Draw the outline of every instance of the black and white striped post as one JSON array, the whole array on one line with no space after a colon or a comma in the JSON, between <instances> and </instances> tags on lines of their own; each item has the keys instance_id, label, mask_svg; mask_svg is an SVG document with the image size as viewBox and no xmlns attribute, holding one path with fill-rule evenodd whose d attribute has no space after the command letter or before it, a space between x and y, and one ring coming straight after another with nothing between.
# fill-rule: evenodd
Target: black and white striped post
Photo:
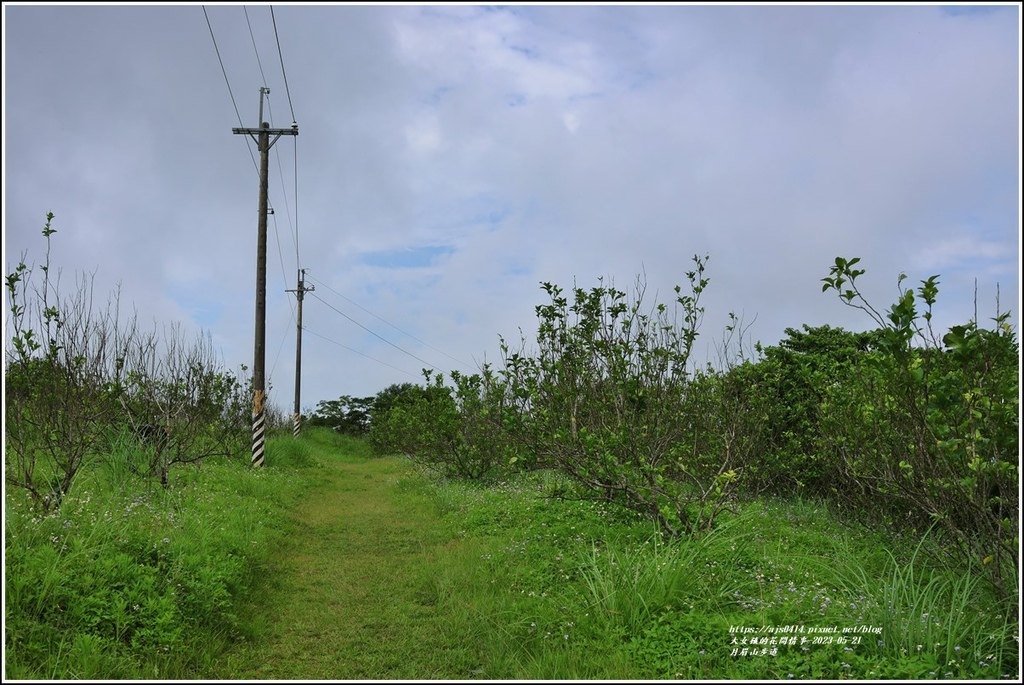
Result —
<instances>
[{"instance_id":1,"label":"black and white striped post","mask_svg":"<svg viewBox=\"0 0 1024 685\"><path fill-rule=\"evenodd\" d=\"M294 121L290 129L271 129L268 123L262 121L264 95L269 93L269 89L260 87L259 128L232 128L233 133L250 135L256 140L260 154L260 176L256 278L255 334L254 349L253 380L253 423L252 466L262 466L264 459L265 405L266 398L265 387L266 282L267 223L268 205L268 162L269 150L281 135L298 135L298 126ZM271 133L276 136L271 140Z\"/></svg>"},{"instance_id":2,"label":"black and white striped post","mask_svg":"<svg viewBox=\"0 0 1024 685\"><path fill-rule=\"evenodd\" d=\"M265 396L262 391L258 390L254 392L254 398L252 418L252 456L251 465L255 467L262 467L264 463L265 435L265 409L264 404Z\"/></svg>"}]
</instances>

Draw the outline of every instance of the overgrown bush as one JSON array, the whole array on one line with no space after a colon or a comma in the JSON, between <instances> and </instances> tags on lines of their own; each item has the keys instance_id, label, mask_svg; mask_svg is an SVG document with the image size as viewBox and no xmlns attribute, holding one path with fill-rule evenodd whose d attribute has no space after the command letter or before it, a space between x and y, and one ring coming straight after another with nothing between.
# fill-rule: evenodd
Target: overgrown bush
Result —
<instances>
[{"instance_id":1,"label":"overgrown bush","mask_svg":"<svg viewBox=\"0 0 1024 685\"><path fill-rule=\"evenodd\" d=\"M786 328L786 337L776 345L758 349L764 356L748 370L746 389L762 403L767 414L765 430L759 451L745 468L745 486L750 492L805 497L828 497L832 489L840 486L840 471L822 444L822 406L830 390L838 384L857 382L857 375L850 373L876 345L878 334L874 332L853 333L828 326L811 327L805 324L802 330Z\"/></svg>"},{"instance_id":2,"label":"overgrown bush","mask_svg":"<svg viewBox=\"0 0 1024 685\"><path fill-rule=\"evenodd\" d=\"M390 405L387 411L375 413L369 437L378 453L402 452L415 461L453 477L477 480L516 464L515 440L506 432L503 422L505 396L504 389L496 380L493 373L486 366L482 374L463 375L454 370L451 375L454 387L445 386L443 375L425 370L426 386L406 388Z\"/></svg>"},{"instance_id":3,"label":"overgrown bush","mask_svg":"<svg viewBox=\"0 0 1024 685\"><path fill-rule=\"evenodd\" d=\"M1005 600L1016 597L1019 568L1019 345L1005 313L996 312L994 330L981 329L975 320L952 328L939 340L931 328L932 308L938 293L937 275L924 280L916 291L901 287L906 275L899 276L900 298L882 317L863 297L854 283L865 271L852 268L860 260L837 258L823 289L834 289L845 304L865 310L878 324L878 351L865 356L854 372L833 385L827 393L820 435L847 486L835 489L835 497L878 524L902 523L921 530L937 522L950 560L963 567L980 568ZM926 306L923 312L917 311L918 300Z\"/></svg>"},{"instance_id":4,"label":"overgrown bush","mask_svg":"<svg viewBox=\"0 0 1024 685\"><path fill-rule=\"evenodd\" d=\"M89 460L106 457L113 447L137 450L144 458L121 461L167 484L170 466L195 462L210 456L237 454L248 441L247 383L239 376L220 369L207 336L189 345L176 327L161 339L156 333L142 334L134 317L122 322L117 293L102 311L94 309L91 279L81 277L70 297L62 294L50 264L51 237L55 232L50 213L42 232L46 242L46 260L36 268L27 266L24 255L13 272L6 276L12 334L5 341L5 477L7 484L27 491L38 510L54 511L71 490L78 473ZM42 274L42 283L33 282L34 272Z\"/></svg>"},{"instance_id":5,"label":"overgrown bush","mask_svg":"<svg viewBox=\"0 0 1024 685\"><path fill-rule=\"evenodd\" d=\"M674 309L658 303L648 309L644 302L645 286L639 279L633 297L613 287L574 288L571 303L558 285L543 283L551 304L538 306L537 352L528 355L524 339L521 350L514 353L503 340L504 377L524 451L534 454L538 464L555 467L586 488L591 497L607 500L644 514L668 536L689 535L709 527L737 480L737 459L726 424L711 418L706 408L710 396L729 393L710 373L695 374L688 366L703 312L698 300L709 282L704 273L707 258L694 257L695 269L687 274L691 292L685 295L677 285Z\"/></svg>"},{"instance_id":6,"label":"overgrown bush","mask_svg":"<svg viewBox=\"0 0 1024 685\"><path fill-rule=\"evenodd\" d=\"M440 386L441 378L437 378L432 386L430 380L434 374L430 371L423 370L427 383L424 388L411 383L393 386L382 393L387 395L386 401L376 401L372 414L368 440L376 453L380 455L395 454L411 455L424 452L423 447L432 438L429 430L431 413L443 414L450 413L451 391Z\"/></svg>"},{"instance_id":7,"label":"overgrown bush","mask_svg":"<svg viewBox=\"0 0 1024 685\"><path fill-rule=\"evenodd\" d=\"M190 345L177 327L166 330L162 341L153 333L146 335L136 334L131 337L125 361L126 374L117 388L123 415L136 435L142 437L141 444L149 459L147 474L156 477L166 488L170 469L173 465L194 463L213 455L228 456L244 449L250 429L247 413L248 385L230 372L219 370L209 337L198 337Z\"/></svg>"}]
</instances>

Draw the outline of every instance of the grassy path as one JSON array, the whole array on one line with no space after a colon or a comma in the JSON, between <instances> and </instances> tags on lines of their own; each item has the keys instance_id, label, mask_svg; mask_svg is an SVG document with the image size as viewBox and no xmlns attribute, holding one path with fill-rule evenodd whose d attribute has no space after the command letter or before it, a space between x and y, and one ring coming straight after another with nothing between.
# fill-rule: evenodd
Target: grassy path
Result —
<instances>
[{"instance_id":1,"label":"grassy path","mask_svg":"<svg viewBox=\"0 0 1024 685\"><path fill-rule=\"evenodd\" d=\"M440 614L430 591L434 569L441 569L449 556L461 554L461 544L448 533L434 503L414 486L405 463L396 459L352 459L323 455L323 479L295 513L293 529L279 551L267 596L256 600L268 622L258 630L263 635L254 644L242 645L216 668L219 679L465 679L479 671L471 639L460 623Z\"/></svg>"}]
</instances>

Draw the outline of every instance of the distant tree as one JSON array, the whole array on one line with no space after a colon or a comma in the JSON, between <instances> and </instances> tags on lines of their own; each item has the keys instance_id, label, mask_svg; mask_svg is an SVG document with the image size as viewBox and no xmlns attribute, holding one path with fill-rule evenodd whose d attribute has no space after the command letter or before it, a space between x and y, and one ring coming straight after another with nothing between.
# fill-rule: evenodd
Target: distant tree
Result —
<instances>
[{"instance_id":1,"label":"distant tree","mask_svg":"<svg viewBox=\"0 0 1024 685\"><path fill-rule=\"evenodd\" d=\"M422 388L416 384L412 383L402 383L400 384L393 384L382 390L374 397L371 412L371 417L376 418L382 416L392 409L402 396L411 393L422 392Z\"/></svg>"},{"instance_id":2,"label":"distant tree","mask_svg":"<svg viewBox=\"0 0 1024 685\"><path fill-rule=\"evenodd\" d=\"M444 385L440 374L435 375L431 370L423 369L427 383L424 387L410 383L394 384L381 391L374 399L368 436L369 442L376 452L381 455L395 453L410 454L419 453L431 446L449 442L452 434L451 415L455 410L452 389Z\"/></svg>"},{"instance_id":3,"label":"distant tree","mask_svg":"<svg viewBox=\"0 0 1024 685\"><path fill-rule=\"evenodd\" d=\"M308 421L309 425L330 427L341 433L352 435L364 435L369 429L371 412L374 402L374 397L357 398L343 394L339 399L319 402L317 408Z\"/></svg>"}]
</instances>

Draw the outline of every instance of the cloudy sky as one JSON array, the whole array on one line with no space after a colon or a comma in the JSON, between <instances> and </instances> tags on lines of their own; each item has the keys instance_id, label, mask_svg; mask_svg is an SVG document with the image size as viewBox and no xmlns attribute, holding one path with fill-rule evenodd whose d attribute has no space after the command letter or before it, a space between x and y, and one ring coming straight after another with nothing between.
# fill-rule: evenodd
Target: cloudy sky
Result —
<instances>
[{"instance_id":1,"label":"cloudy sky","mask_svg":"<svg viewBox=\"0 0 1024 685\"><path fill-rule=\"evenodd\" d=\"M710 255L699 351L714 356L730 311L748 323L750 340L775 345L788 327L826 324L864 331L872 321L820 289L835 256L862 257L863 289L879 310L895 300L901 271L911 286L940 273L937 322L943 330L975 315L986 325L997 301L1018 320L1020 216L1020 5L961 8L949 6L646 6L280 5L203 5L39 6L4 4L4 261L8 274L23 253L31 264L43 260L45 214L55 213L51 261L68 286L79 273L94 273L97 301L117 287L145 324L208 332L226 368L253 364L258 182L254 142L231 128L257 126L261 85L270 89L263 115L273 128L299 127L298 137L281 137L271 151L266 363L272 403L290 413L294 386L296 277L301 266L315 290L304 298L302 408L344 395L370 396L392 383L421 381L420 368L473 372L482 361L500 363L499 338L536 332L535 306L546 302L540 282L591 288L602 278L627 291L645 273L648 299L668 302L697 254Z\"/></svg>"}]
</instances>

